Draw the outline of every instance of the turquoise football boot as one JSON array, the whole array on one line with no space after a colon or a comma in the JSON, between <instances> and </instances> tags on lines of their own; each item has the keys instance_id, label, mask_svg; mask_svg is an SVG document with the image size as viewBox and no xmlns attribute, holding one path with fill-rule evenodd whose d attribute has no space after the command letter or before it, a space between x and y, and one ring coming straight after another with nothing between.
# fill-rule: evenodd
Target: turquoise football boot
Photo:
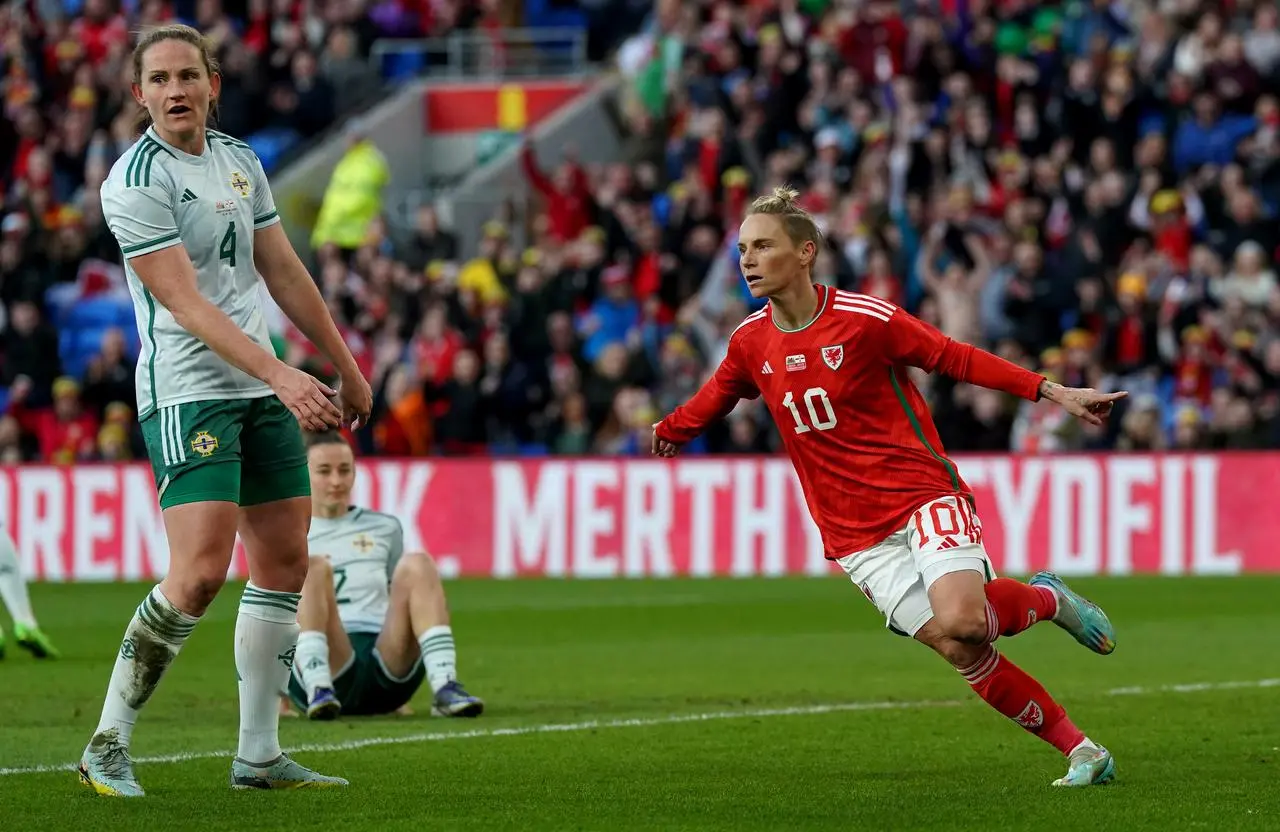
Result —
<instances>
[{"instance_id":1,"label":"turquoise football boot","mask_svg":"<svg viewBox=\"0 0 1280 832\"><path fill-rule=\"evenodd\" d=\"M1105 784L1114 780L1116 775L1115 760L1107 749L1100 747L1083 747L1074 752L1069 758L1069 770L1065 776L1054 781L1053 786L1076 787Z\"/></svg>"},{"instance_id":2,"label":"turquoise football boot","mask_svg":"<svg viewBox=\"0 0 1280 832\"><path fill-rule=\"evenodd\" d=\"M1111 653L1116 649L1116 635L1114 627L1107 616L1100 607L1072 590L1054 573L1042 570L1029 580L1029 585L1046 587L1053 592L1058 602L1054 622L1073 636L1079 643L1104 656Z\"/></svg>"}]
</instances>

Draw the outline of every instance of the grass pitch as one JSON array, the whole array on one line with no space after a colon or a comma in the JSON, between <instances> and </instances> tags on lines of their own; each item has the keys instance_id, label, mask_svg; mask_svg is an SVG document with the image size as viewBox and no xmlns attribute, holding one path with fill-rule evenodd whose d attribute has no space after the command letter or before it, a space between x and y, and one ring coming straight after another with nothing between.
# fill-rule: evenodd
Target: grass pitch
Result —
<instances>
[{"instance_id":1,"label":"grass pitch","mask_svg":"<svg viewBox=\"0 0 1280 832\"><path fill-rule=\"evenodd\" d=\"M1084 730L1116 753L1120 780L1112 787L1067 791L1048 787L1066 768L1058 754L985 706L953 672L921 646L891 635L857 589L836 578L727 581L514 582L454 581L449 587L462 679L489 707L476 722L426 717L345 719L333 724L284 720L281 739L301 762L353 781L345 792L239 793L226 787L238 720L231 642L239 587L229 586L200 625L140 720L133 748L148 797L134 802L97 798L70 771L94 726L119 640L145 585L41 585L32 590L42 623L66 655L60 662L37 662L12 647L0 667L0 827L17 830L378 830L956 830L1149 829L1276 830L1280 819L1280 578L1095 580L1073 583L1106 607L1119 628L1119 649L1110 657L1096 657L1050 624L1001 643L1001 650L1046 683ZM429 700L422 694L413 704L425 715Z\"/></svg>"}]
</instances>

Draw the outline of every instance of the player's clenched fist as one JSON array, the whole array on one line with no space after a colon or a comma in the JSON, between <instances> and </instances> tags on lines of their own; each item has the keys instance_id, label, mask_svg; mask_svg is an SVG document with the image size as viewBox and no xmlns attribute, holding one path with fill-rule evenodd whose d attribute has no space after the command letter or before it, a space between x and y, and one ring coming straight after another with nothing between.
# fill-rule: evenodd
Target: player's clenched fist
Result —
<instances>
[{"instance_id":1,"label":"player's clenched fist","mask_svg":"<svg viewBox=\"0 0 1280 832\"><path fill-rule=\"evenodd\" d=\"M680 452L680 446L674 443L661 439L656 431L659 423L655 423L651 446L652 454L661 457L674 457Z\"/></svg>"},{"instance_id":2,"label":"player's clenched fist","mask_svg":"<svg viewBox=\"0 0 1280 832\"><path fill-rule=\"evenodd\" d=\"M361 374L357 373L350 378L341 378L338 389L338 402L343 412L343 424L353 430L367 425L372 407L372 391L368 382Z\"/></svg>"}]
</instances>

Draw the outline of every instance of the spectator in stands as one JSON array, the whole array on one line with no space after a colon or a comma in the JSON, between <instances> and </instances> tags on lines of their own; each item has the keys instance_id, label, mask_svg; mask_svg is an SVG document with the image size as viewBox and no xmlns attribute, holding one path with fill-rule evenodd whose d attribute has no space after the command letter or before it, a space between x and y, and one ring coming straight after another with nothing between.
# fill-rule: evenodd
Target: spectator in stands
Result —
<instances>
[{"instance_id":1,"label":"spectator in stands","mask_svg":"<svg viewBox=\"0 0 1280 832\"><path fill-rule=\"evenodd\" d=\"M532 143L526 139L521 151L521 163L526 176L533 187L545 201L550 235L555 242L564 243L576 238L591 224L592 200L589 183L584 170L577 162L577 153L575 147L567 146L563 153L563 160L553 177L549 177L539 168Z\"/></svg>"},{"instance_id":2,"label":"spectator in stands","mask_svg":"<svg viewBox=\"0 0 1280 832\"><path fill-rule=\"evenodd\" d=\"M358 38L354 30L345 26L337 26L328 33L326 44L319 61L319 72L334 94L334 107L337 112L352 111L375 96L381 85L381 80L368 61L360 55Z\"/></svg>"},{"instance_id":3,"label":"spectator in stands","mask_svg":"<svg viewBox=\"0 0 1280 832\"><path fill-rule=\"evenodd\" d=\"M28 450L24 448L22 428L16 418L9 414L0 415L0 464L9 465L15 465L33 459L39 459L34 450Z\"/></svg>"},{"instance_id":4,"label":"spectator in stands","mask_svg":"<svg viewBox=\"0 0 1280 832\"><path fill-rule=\"evenodd\" d=\"M331 244L337 247L347 260L368 240L371 226L383 209L382 195L390 177L385 157L364 133L362 125L357 122L347 126L347 149L335 168L325 193L312 237L312 245L317 248Z\"/></svg>"},{"instance_id":5,"label":"spectator in stands","mask_svg":"<svg viewBox=\"0 0 1280 832\"><path fill-rule=\"evenodd\" d=\"M53 405L48 408L33 408L28 398L33 389L30 381L23 377L15 382L10 391L9 411L23 431L35 437L41 459L58 464L63 464L92 459L95 453L99 422L98 418L83 408L80 396L80 386L73 378L59 377L53 384Z\"/></svg>"},{"instance_id":6,"label":"spectator in stands","mask_svg":"<svg viewBox=\"0 0 1280 832\"><path fill-rule=\"evenodd\" d=\"M1051 412L931 379L923 387L946 427L948 450L1280 446L1280 295L1275 274L1280 245L1280 106L1275 95L1280 49L1274 2L1221 7L1198 0L1180 6L1133 0L1121 15L1108 3L1051 4L1023 13L1001 5L791 2L661 1L617 56L627 81L616 105L623 156L584 163L572 147L535 154L528 136L518 158L535 198L507 201L467 246L424 207L410 223L383 213L387 166L372 143L357 138L330 183L315 234L318 277L350 343L359 343L380 395L370 449L386 453L631 452L644 418L686 397L724 355L729 334L755 305L742 289L733 234L748 196L786 181L798 184L825 234L818 279L890 300L953 334L1059 378L1130 388L1134 401L1103 431L1056 423ZM49 66L9 80L0 146L13 161L0 231L0 299L12 321L19 299L42 301L52 283L89 282L71 264L103 239L95 187L129 135L132 106L118 91L120 26L105 3L85 9L79 40L31 20L21 23ZM339 109L365 73L357 59L381 31L412 37L497 21L493 3L328 7L324 20L280 0L251 0L246 10L211 2L191 10L224 39L224 117L294 126L328 82ZM698 446L711 451L776 449L776 434L755 405L745 404ZM101 406L96 380L86 380L86 394ZM143 3L141 17L163 13L155 3ZM41 369L46 386L62 370Z\"/></svg>"},{"instance_id":7,"label":"spectator in stands","mask_svg":"<svg viewBox=\"0 0 1280 832\"><path fill-rule=\"evenodd\" d=\"M107 424L100 429L97 438L97 450L96 459L107 462L125 462L133 458L127 429L117 424Z\"/></svg>"},{"instance_id":8,"label":"spectator in stands","mask_svg":"<svg viewBox=\"0 0 1280 832\"><path fill-rule=\"evenodd\" d=\"M582 318L579 324L579 333L584 338L583 355L587 361L594 362L606 348L615 345L626 345L635 343L639 336L640 308L632 295L630 274L625 266L617 265L605 270L601 277L601 295Z\"/></svg>"},{"instance_id":9,"label":"spectator in stands","mask_svg":"<svg viewBox=\"0 0 1280 832\"><path fill-rule=\"evenodd\" d=\"M273 116L268 126L299 131L304 135L313 135L331 123L335 114L335 89L328 79L320 75L315 56L305 49L299 49L292 54L290 62L290 78L279 82L271 92Z\"/></svg>"},{"instance_id":10,"label":"spectator in stands","mask_svg":"<svg viewBox=\"0 0 1280 832\"><path fill-rule=\"evenodd\" d=\"M109 404L116 402L129 404L136 401L134 361L127 353L127 346L124 332L116 327L105 331L98 355L91 359L86 370L83 400L88 410L103 416Z\"/></svg>"},{"instance_id":11,"label":"spectator in stands","mask_svg":"<svg viewBox=\"0 0 1280 832\"><path fill-rule=\"evenodd\" d=\"M441 384L430 384L423 395L433 411L435 439L441 452L450 455L471 455L484 453L489 436L490 421L493 415L493 399L480 386L481 363L475 352L469 349L463 349L454 354L450 376Z\"/></svg>"},{"instance_id":12,"label":"spectator in stands","mask_svg":"<svg viewBox=\"0 0 1280 832\"><path fill-rule=\"evenodd\" d=\"M407 245L403 257L413 271L423 271L430 264L437 261L455 261L458 256L458 243L456 235L441 227L435 207L429 204L419 207L412 236Z\"/></svg>"},{"instance_id":13,"label":"spectator in stands","mask_svg":"<svg viewBox=\"0 0 1280 832\"><path fill-rule=\"evenodd\" d=\"M20 388L23 392L23 397L30 407L42 407L50 402L53 382L61 372L57 334L53 327L42 320L38 307L31 300L19 300L9 310L8 328L4 341L4 359L0 382L12 388L15 399Z\"/></svg>"}]
</instances>

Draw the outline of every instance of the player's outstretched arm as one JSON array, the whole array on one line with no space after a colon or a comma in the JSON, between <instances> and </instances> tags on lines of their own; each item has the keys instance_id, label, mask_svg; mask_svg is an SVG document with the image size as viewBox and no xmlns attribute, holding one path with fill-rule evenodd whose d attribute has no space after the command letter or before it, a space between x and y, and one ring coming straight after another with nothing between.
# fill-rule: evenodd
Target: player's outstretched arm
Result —
<instances>
[{"instance_id":1,"label":"player's outstretched arm","mask_svg":"<svg viewBox=\"0 0 1280 832\"><path fill-rule=\"evenodd\" d=\"M1104 393L1091 388L1070 388L1044 379L1039 386L1040 397L1054 402L1064 408L1070 414L1092 425L1101 425L1110 414L1115 401L1127 397L1127 391Z\"/></svg>"},{"instance_id":2,"label":"player's outstretched arm","mask_svg":"<svg viewBox=\"0 0 1280 832\"><path fill-rule=\"evenodd\" d=\"M655 456L674 457L683 445L700 435L711 423L725 417L742 398L754 398L760 394L746 370L740 354L742 348L738 339L731 339L726 356L715 372L686 404L679 406L663 420L655 424L651 450Z\"/></svg>"},{"instance_id":3,"label":"player's outstretched arm","mask_svg":"<svg viewBox=\"0 0 1280 832\"><path fill-rule=\"evenodd\" d=\"M354 429L367 422L372 406L372 392L369 384L360 371L354 358L338 330L316 285L288 239L280 222L255 230L254 243L255 266L262 275L270 293L290 321L331 360L339 374L340 382L338 394L342 402L344 422Z\"/></svg>"},{"instance_id":4,"label":"player's outstretched arm","mask_svg":"<svg viewBox=\"0 0 1280 832\"><path fill-rule=\"evenodd\" d=\"M1057 403L1074 416L1094 425L1100 425L1110 413L1114 402L1128 395L1123 391L1107 393L1088 388L1067 388L991 353L969 344L955 341L929 325L900 309L895 309L883 330L887 355L893 361L916 366L931 372L938 372L960 381L1012 394L1033 401L1044 398Z\"/></svg>"},{"instance_id":5,"label":"player's outstretched arm","mask_svg":"<svg viewBox=\"0 0 1280 832\"><path fill-rule=\"evenodd\" d=\"M130 265L148 292L172 314L177 323L229 363L269 385L306 429L318 431L338 426L342 413L327 399L335 392L309 375L282 362L255 342L224 312L200 293L194 267L184 245L179 244L130 258Z\"/></svg>"}]
</instances>

